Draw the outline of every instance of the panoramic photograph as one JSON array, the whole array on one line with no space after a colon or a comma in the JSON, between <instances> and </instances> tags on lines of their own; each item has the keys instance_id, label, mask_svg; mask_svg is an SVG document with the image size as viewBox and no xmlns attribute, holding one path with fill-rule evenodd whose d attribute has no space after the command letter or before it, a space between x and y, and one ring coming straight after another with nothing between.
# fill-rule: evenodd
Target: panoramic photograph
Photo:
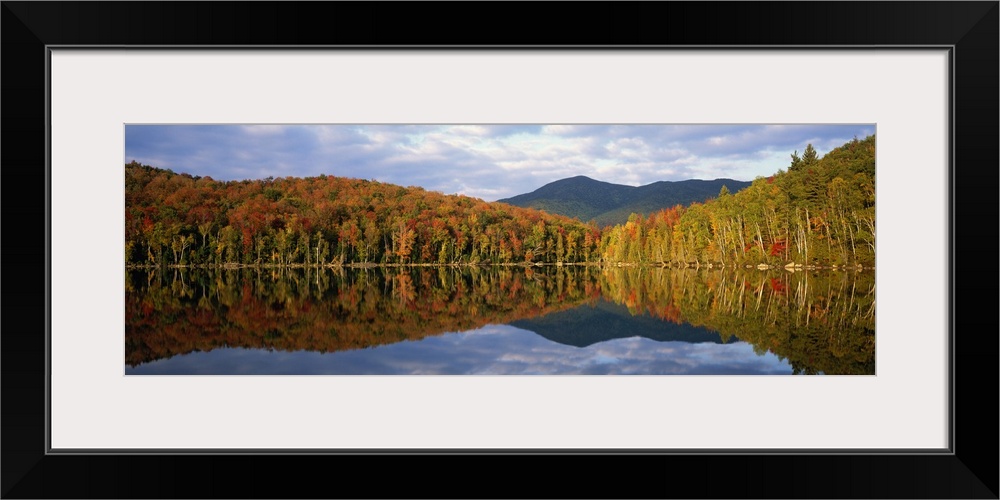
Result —
<instances>
[{"instance_id":1,"label":"panoramic photograph","mask_svg":"<svg viewBox=\"0 0 1000 500\"><path fill-rule=\"evenodd\" d=\"M124 127L125 272L124 373L135 375L875 375L875 212L876 128L874 124L773 124L693 125L648 124L128 125Z\"/></svg>"}]
</instances>

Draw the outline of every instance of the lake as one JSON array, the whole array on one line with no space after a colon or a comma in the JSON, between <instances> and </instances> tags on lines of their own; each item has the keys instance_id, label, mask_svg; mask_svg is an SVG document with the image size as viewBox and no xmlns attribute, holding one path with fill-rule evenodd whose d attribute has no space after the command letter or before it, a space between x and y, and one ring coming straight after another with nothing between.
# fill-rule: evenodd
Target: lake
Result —
<instances>
[{"instance_id":1,"label":"lake","mask_svg":"<svg viewBox=\"0 0 1000 500\"><path fill-rule=\"evenodd\" d=\"M464 267L171 269L129 270L125 282L125 375L703 375L875 375L875 271L801 271L741 269L676 269L655 267L541 266Z\"/></svg>"}]
</instances>

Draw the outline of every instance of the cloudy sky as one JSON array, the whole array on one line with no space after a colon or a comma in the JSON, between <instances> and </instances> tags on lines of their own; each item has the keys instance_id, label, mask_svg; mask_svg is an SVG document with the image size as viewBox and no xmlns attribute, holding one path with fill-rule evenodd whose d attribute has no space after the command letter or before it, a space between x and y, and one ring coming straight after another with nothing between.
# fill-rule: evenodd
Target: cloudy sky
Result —
<instances>
[{"instance_id":1,"label":"cloudy sky","mask_svg":"<svg viewBox=\"0 0 1000 500\"><path fill-rule=\"evenodd\" d=\"M811 143L821 155L855 137L862 138L875 132L875 125L125 125L125 163L132 161L223 181L269 177L329 175L369 179L407 186L419 186L448 194L463 194L491 201L532 191L544 184L580 174L602 181L637 186L659 181L728 178L747 181L787 168L791 153Z\"/></svg>"}]
</instances>

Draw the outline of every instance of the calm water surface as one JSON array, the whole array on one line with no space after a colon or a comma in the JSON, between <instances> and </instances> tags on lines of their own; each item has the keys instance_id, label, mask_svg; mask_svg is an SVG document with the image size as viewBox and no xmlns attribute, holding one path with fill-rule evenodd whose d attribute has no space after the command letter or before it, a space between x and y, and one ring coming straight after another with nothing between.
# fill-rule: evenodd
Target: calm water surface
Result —
<instances>
[{"instance_id":1,"label":"calm water surface","mask_svg":"<svg viewBox=\"0 0 1000 500\"><path fill-rule=\"evenodd\" d=\"M808 272L629 268L551 267L314 269L162 270L128 272L126 284L125 371L126 375L291 374L416 375L421 374L549 375L624 374L656 375L837 374L875 374L874 281L873 272Z\"/></svg>"}]
</instances>

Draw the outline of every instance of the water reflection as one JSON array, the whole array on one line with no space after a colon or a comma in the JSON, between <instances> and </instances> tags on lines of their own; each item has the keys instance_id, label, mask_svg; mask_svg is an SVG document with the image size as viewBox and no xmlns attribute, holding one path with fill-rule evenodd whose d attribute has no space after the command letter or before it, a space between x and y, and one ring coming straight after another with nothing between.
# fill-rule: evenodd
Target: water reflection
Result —
<instances>
[{"instance_id":1,"label":"water reflection","mask_svg":"<svg viewBox=\"0 0 1000 500\"><path fill-rule=\"evenodd\" d=\"M365 375L427 374L440 375L494 375L627 374L651 375L674 374L790 374L792 368L774 354L756 355L749 343L739 342L727 345L681 342L659 342L639 337L616 339L580 348L552 342L532 332L506 325L491 325L475 330L426 338L420 341L406 341L367 349L325 353L302 351L289 352L239 348L221 348L208 352L195 352L140 365L131 371L136 374L162 374L181 373L197 375L287 375L342 374Z\"/></svg>"},{"instance_id":2,"label":"water reflection","mask_svg":"<svg viewBox=\"0 0 1000 500\"><path fill-rule=\"evenodd\" d=\"M126 284L126 373L249 374L472 374L636 373L641 374L819 373L836 374L874 374L874 283L872 273L805 273L676 270L656 268L543 267L448 268L444 267L349 270L182 270L129 272Z\"/></svg>"}]
</instances>

